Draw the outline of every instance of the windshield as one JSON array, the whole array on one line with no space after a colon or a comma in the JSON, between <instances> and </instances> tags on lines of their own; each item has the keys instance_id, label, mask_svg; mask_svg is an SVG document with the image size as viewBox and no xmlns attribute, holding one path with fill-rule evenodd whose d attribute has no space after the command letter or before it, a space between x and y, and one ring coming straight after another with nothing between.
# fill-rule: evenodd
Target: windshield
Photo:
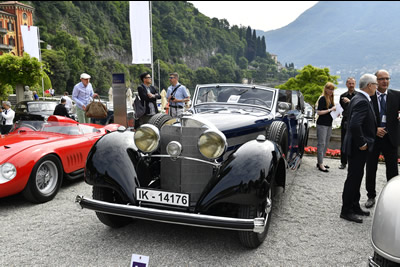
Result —
<instances>
[{"instance_id":1,"label":"windshield","mask_svg":"<svg viewBox=\"0 0 400 267\"><path fill-rule=\"evenodd\" d=\"M57 103L53 102L44 103L42 102L40 103L28 103L28 108L29 112L33 112L50 111L54 111L55 107L56 107Z\"/></svg>"},{"instance_id":2,"label":"windshield","mask_svg":"<svg viewBox=\"0 0 400 267\"><path fill-rule=\"evenodd\" d=\"M229 103L233 104L237 103L262 106L271 109L274 94L273 90L257 88L234 86L211 86L209 87L200 87L196 96L194 103L196 105L204 103Z\"/></svg>"},{"instance_id":3,"label":"windshield","mask_svg":"<svg viewBox=\"0 0 400 267\"><path fill-rule=\"evenodd\" d=\"M81 135L85 133L89 133L99 131L94 127L89 126L84 124L84 129L81 128L82 125L75 124L71 123L56 122L34 121L20 121L14 125L13 131L19 131L19 132L23 131L28 132L32 131L39 132L49 132L70 135Z\"/></svg>"}]
</instances>

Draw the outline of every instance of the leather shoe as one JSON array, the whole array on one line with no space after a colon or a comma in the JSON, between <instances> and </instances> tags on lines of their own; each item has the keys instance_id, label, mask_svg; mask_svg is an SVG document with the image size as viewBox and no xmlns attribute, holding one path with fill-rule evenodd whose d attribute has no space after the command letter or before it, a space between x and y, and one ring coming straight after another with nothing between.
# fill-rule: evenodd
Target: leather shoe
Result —
<instances>
[{"instance_id":1,"label":"leather shoe","mask_svg":"<svg viewBox=\"0 0 400 267\"><path fill-rule=\"evenodd\" d=\"M346 168L346 164L341 164L339 167L339 169L345 169Z\"/></svg>"},{"instance_id":2,"label":"leather shoe","mask_svg":"<svg viewBox=\"0 0 400 267\"><path fill-rule=\"evenodd\" d=\"M366 211L361 208L360 209L354 210L354 213L357 215L365 216L369 216L370 215L370 211Z\"/></svg>"},{"instance_id":3,"label":"leather shoe","mask_svg":"<svg viewBox=\"0 0 400 267\"><path fill-rule=\"evenodd\" d=\"M319 170L323 172L329 172L329 170L328 169L324 169L320 168L319 164L316 165L318 169ZM324 167L325 167L325 166L324 165Z\"/></svg>"},{"instance_id":4,"label":"leather shoe","mask_svg":"<svg viewBox=\"0 0 400 267\"><path fill-rule=\"evenodd\" d=\"M360 218L354 213L341 213L340 216L340 218L342 218L346 220L351 221L358 223L362 223L363 221L364 220Z\"/></svg>"},{"instance_id":5,"label":"leather shoe","mask_svg":"<svg viewBox=\"0 0 400 267\"><path fill-rule=\"evenodd\" d=\"M368 198L368 199L365 204L365 207L368 208L372 208L375 204L375 198Z\"/></svg>"},{"instance_id":6,"label":"leather shoe","mask_svg":"<svg viewBox=\"0 0 400 267\"><path fill-rule=\"evenodd\" d=\"M327 169L331 168L327 165L325 165L323 166Z\"/></svg>"}]
</instances>

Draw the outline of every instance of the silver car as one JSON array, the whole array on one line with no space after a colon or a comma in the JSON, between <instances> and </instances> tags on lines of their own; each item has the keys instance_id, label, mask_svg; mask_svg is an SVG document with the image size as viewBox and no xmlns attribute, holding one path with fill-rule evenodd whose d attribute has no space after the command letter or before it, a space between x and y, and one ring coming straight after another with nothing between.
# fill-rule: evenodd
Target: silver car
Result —
<instances>
[{"instance_id":1,"label":"silver car","mask_svg":"<svg viewBox=\"0 0 400 267\"><path fill-rule=\"evenodd\" d=\"M374 213L371 237L372 244L374 251L373 257L369 257L369 266L385 266L389 267L396 266L400 266L400 210L399 206L400 200L400 175L391 179L382 190L378 199Z\"/></svg>"}]
</instances>

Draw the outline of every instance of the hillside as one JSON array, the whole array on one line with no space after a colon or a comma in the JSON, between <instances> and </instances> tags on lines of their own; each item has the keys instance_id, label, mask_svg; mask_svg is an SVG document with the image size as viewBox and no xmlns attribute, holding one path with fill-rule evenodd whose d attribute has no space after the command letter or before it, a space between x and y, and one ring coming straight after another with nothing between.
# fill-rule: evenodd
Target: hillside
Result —
<instances>
[{"instance_id":1,"label":"hillside","mask_svg":"<svg viewBox=\"0 0 400 267\"><path fill-rule=\"evenodd\" d=\"M153 58L156 71L160 62L161 74L154 73L155 84L163 88L169 86L168 73L176 71L181 75L180 81L192 90L199 83L222 82L241 82L244 77L259 82L286 80L296 74L295 70L279 72L275 63L266 51L265 38L256 35L255 31L248 27L231 26L228 21L209 18L202 14L190 3L182 1L152 1ZM129 23L129 1L22 1L35 7L34 22L40 29L42 43L42 57L48 68L47 72L57 93L71 91L75 83L79 82L79 74L83 72L90 73L95 90L106 95L111 84L111 74L117 72L126 73L128 87L136 88L139 82L138 75L145 71L150 71L150 66L131 64L131 47Z\"/></svg>"},{"instance_id":2,"label":"hillside","mask_svg":"<svg viewBox=\"0 0 400 267\"><path fill-rule=\"evenodd\" d=\"M400 44L400 19L398 15L400 11L400 3L396 1L321 1L306 11L293 22L285 27L267 32L257 31L257 35L266 36L267 51L278 55L278 60L283 63L292 61L297 69L309 64L320 67L330 67L332 73L341 75L343 79L351 75L358 77L364 72L374 72L381 68L386 68L391 72L393 78L398 77L397 82L392 78L392 85L400 85L400 52L398 48Z\"/></svg>"}]
</instances>

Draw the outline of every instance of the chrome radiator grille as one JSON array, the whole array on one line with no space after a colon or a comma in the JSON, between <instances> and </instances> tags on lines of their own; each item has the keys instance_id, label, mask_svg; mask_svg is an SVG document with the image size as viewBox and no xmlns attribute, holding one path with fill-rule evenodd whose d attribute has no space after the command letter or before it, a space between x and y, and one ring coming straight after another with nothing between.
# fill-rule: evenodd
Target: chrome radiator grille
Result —
<instances>
[{"instance_id":1,"label":"chrome radiator grille","mask_svg":"<svg viewBox=\"0 0 400 267\"><path fill-rule=\"evenodd\" d=\"M186 159L181 159L173 160L170 158L161 158L161 189L174 192L190 193L191 202L196 202L211 178L213 173L213 165L208 164ZM166 155L166 146L171 141L176 141L182 144L182 156L183 156L206 160L199 152L197 146L197 141L204 129L192 127L179 127L166 125L161 128L161 153Z\"/></svg>"}]
</instances>

